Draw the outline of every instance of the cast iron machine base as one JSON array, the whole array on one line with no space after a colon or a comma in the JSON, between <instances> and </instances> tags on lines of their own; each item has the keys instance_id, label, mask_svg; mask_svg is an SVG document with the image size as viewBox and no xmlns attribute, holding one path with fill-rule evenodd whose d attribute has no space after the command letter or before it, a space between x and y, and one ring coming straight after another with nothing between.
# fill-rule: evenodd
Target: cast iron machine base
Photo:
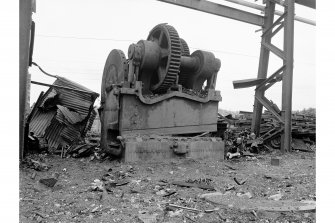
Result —
<instances>
[{"instance_id":1,"label":"cast iron machine base","mask_svg":"<svg viewBox=\"0 0 335 223\"><path fill-rule=\"evenodd\" d=\"M130 136L151 135L163 135L167 136L176 135L194 134L206 132L215 132L217 128L217 120L218 104L221 99L220 92L215 90L216 77L221 65L220 60L214 57L214 53L198 50L190 54L189 48L185 40L181 39L176 31L172 26L165 24L159 24L150 31L147 40L141 40L129 46L128 53L128 60L122 51L117 49L112 50L107 58L104 69L101 88L101 105L99 110L101 123L101 146L106 152L117 156L124 155L125 144L121 140ZM215 149L221 147L216 145Z\"/></svg>"}]
</instances>

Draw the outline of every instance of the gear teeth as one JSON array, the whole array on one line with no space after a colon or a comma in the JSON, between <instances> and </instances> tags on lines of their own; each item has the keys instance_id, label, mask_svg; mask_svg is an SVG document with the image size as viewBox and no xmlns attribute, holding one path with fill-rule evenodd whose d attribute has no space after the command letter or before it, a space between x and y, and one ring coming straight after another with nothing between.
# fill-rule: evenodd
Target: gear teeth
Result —
<instances>
[{"instance_id":1,"label":"gear teeth","mask_svg":"<svg viewBox=\"0 0 335 223\"><path fill-rule=\"evenodd\" d=\"M172 85L176 84L180 67L181 60L182 48L179 36L177 32L174 27L171 26L166 24L161 24L159 25L162 29L166 29L169 34L170 39L169 37L170 43L169 41L170 49L170 58L168 66L166 75L163 81L160 86L156 89L155 88L154 92L159 93L163 93L167 91ZM156 27L154 29L158 27L156 26Z\"/></svg>"},{"instance_id":2,"label":"gear teeth","mask_svg":"<svg viewBox=\"0 0 335 223\"><path fill-rule=\"evenodd\" d=\"M188 45L184 39L180 38L181 48L181 52L182 50L181 55L184 56L190 56L190 51ZM179 76L179 81L178 83L182 85L183 85L187 82L188 78L188 74L186 73L180 73Z\"/></svg>"},{"instance_id":3,"label":"gear teeth","mask_svg":"<svg viewBox=\"0 0 335 223\"><path fill-rule=\"evenodd\" d=\"M184 56L190 56L190 51L188 45L184 39L180 38L181 48L181 55Z\"/></svg>"}]
</instances>

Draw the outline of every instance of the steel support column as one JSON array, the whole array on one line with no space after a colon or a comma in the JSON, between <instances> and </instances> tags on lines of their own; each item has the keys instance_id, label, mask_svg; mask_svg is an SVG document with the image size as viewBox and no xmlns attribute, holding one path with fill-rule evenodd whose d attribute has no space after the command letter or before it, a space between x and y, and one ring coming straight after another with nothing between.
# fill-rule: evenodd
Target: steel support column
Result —
<instances>
[{"instance_id":1,"label":"steel support column","mask_svg":"<svg viewBox=\"0 0 335 223\"><path fill-rule=\"evenodd\" d=\"M283 66L265 81L257 86L255 90L255 98L252 125L252 131L259 137L261 118L263 105L267 105L266 101L261 101L266 98L264 96L266 90L274 84L273 79L275 78L279 80L282 79L282 108L279 113L268 105L268 110L277 117L281 116L281 120L285 121L281 124L283 131L281 138L281 152L291 151L291 125L292 103L292 93L293 71L293 58L294 36L294 0L285 0L284 6L285 10L284 14L273 23L273 18L276 2L268 0L266 4L265 13L265 23L263 29L258 75L258 78L266 78L267 74L269 59L269 53L271 52L283 60ZM284 39L283 50L281 50L272 44L271 43L271 38L282 28L284 28ZM276 30L272 30L277 26ZM265 86L266 83L270 83L269 84Z\"/></svg>"},{"instance_id":2,"label":"steel support column","mask_svg":"<svg viewBox=\"0 0 335 223\"><path fill-rule=\"evenodd\" d=\"M253 111L253 116L251 130L258 136L259 136L260 130L261 118L263 106L257 99L257 97L259 98L263 98L265 90L262 88L258 88L260 89L256 89L255 94L254 106ZM269 50L262 44L261 46L258 73L257 79L262 79L267 78L268 67L269 59ZM264 17L265 19L263 29L263 33L267 32L267 30L273 25L275 7L275 3L268 1L267 0L265 8L265 13ZM262 38L262 43L271 43L271 36L265 34Z\"/></svg>"},{"instance_id":3,"label":"steel support column","mask_svg":"<svg viewBox=\"0 0 335 223\"><path fill-rule=\"evenodd\" d=\"M32 0L20 0L19 5L19 151L20 159L23 159L24 143L25 119L26 106L27 102L27 89L28 79L29 50L30 32L32 16Z\"/></svg>"},{"instance_id":4,"label":"steel support column","mask_svg":"<svg viewBox=\"0 0 335 223\"><path fill-rule=\"evenodd\" d=\"M281 146L281 151L291 151L291 128L292 100L292 95L293 73L293 68L294 38L294 0L286 0L285 3L287 4L284 11L288 13L285 19L284 32L284 52L286 60L284 60L285 69L282 82L282 117L285 121L284 126L284 134L282 135Z\"/></svg>"}]
</instances>

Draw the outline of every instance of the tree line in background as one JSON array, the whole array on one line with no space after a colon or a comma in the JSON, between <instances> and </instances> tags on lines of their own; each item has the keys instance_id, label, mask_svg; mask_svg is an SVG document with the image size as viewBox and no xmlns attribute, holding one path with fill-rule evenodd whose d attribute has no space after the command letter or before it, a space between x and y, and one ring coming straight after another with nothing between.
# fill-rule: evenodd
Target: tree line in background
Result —
<instances>
[{"instance_id":1,"label":"tree line in background","mask_svg":"<svg viewBox=\"0 0 335 223\"><path fill-rule=\"evenodd\" d=\"M316 115L316 108L311 108L312 107L308 108L305 108L301 110L292 111L292 114L309 115L314 116ZM221 115L225 116L230 114L234 117L238 117L239 113L239 111L231 111L220 108L219 107L218 111Z\"/></svg>"}]
</instances>

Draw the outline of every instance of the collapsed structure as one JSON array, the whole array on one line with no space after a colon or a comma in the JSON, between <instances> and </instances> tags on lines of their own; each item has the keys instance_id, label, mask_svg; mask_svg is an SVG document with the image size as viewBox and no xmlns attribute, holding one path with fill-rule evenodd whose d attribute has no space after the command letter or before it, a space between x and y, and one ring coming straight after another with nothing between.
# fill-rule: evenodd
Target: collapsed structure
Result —
<instances>
[{"instance_id":1,"label":"collapsed structure","mask_svg":"<svg viewBox=\"0 0 335 223\"><path fill-rule=\"evenodd\" d=\"M163 137L164 144L158 141L159 137L151 137L151 142L144 142L142 136L140 140L138 135L161 135L165 136L176 135L188 136L205 132L217 132L217 120L218 104L221 99L220 92L215 90L216 78L221 65L220 60L216 58L213 53L200 50L195 51L191 54L186 41L181 38L173 27L167 24L159 24L151 30L146 40L141 40L136 44L130 44L128 51L128 60L121 50L115 49L111 51L106 61L102 78L101 93L101 106L99 110L101 122L101 145L104 150L115 155L125 155L126 159L128 153L149 153L148 149L162 152L162 157L168 157L178 150L187 152L196 156L202 151L217 157L217 153L223 153L224 143L219 139L207 140L204 147L204 142L192 143L186 138L173 138ZM134 136L137 136L136 143L132 144Z\"/></svg>"},{"instance_id":2,"label":"collapsed structure","mask_svg":"<svg viewBox=\"0 0 335 223\"><path fill-rule=\"evenodd\" d=\"M84 138L87 132L91 127L95 117L97 114L93 108L94 103L99 94L96 93L78 84L63 77L56 76L56 80L45 93L41 93L37 101L34 105L27 119L26 135L32 139L37 139L41 147L46 147L51 152L55 152L63 147L72 145L74 143Z\"/></svg>"}]
</instances>

